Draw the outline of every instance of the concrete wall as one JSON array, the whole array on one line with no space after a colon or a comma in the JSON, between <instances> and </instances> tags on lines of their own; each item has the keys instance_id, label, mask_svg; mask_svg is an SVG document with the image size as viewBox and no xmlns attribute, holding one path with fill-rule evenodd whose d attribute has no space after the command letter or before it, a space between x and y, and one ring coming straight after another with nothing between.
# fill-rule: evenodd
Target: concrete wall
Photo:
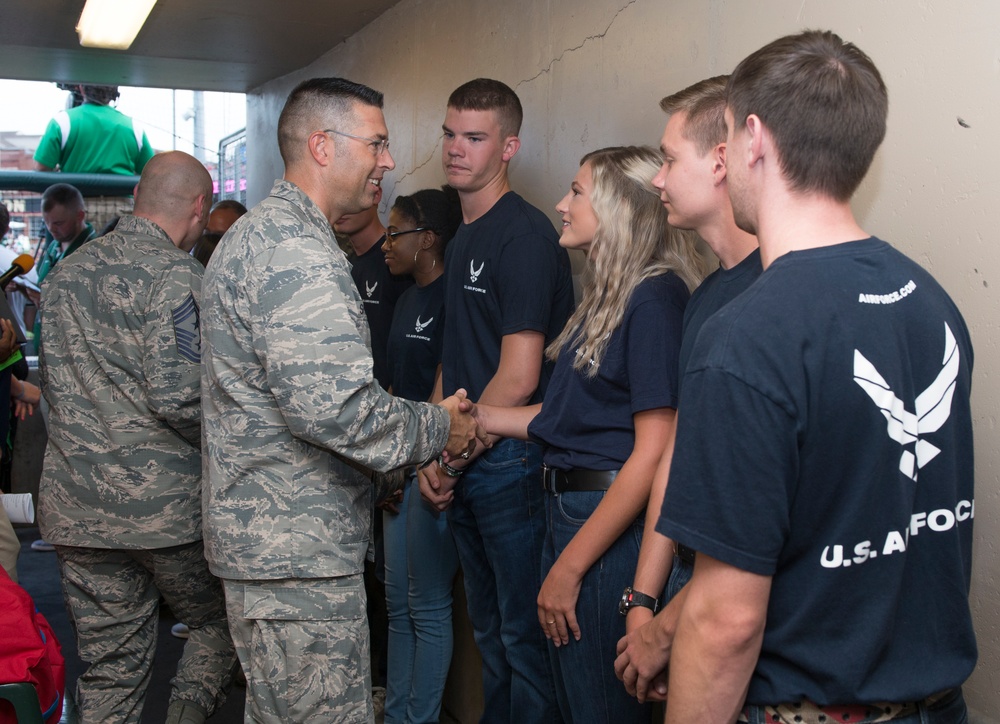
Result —
<instances>
[{"instance_id":1,"label":"concrete wall","mask_svg":"<svg viewBox=\"0 0 1000 724\"><path fill-rule=\"evenodd\" d=\"M978 485L973 601L981 652L979 667L967 686L967 696L980 721L1000 721L1000 591L996 575L1000 558L1000 445L996 444L997 411L1000 407L1000 359L997 355L1000 290L1000 161L995 138L1000 125L1000 4L992 0L811 0L621 0L614 2L566 0L405 0L308 68L260 88L248 99L250 201L259 201L282 171L274 140L277 115L286 93L300 80L317 75L342 75L385 91L396 171L387 179L385 209L396 194L442 183L439 134L447 96L458 84L477 76L493 76L516 88L526 109L521 151L512 164L513 186L554 218L553 205L563 195L583 153L608 144L658 143L664 121L656 103L664 95L705 77L730 71L743 56L778 36L806 28L831 28L869 53L883 73L891 94L888 136L854 204L863 227L887 239L929 269L953 296L969 322L977 354L974 386Z\"/></svg>"}]
</instances>

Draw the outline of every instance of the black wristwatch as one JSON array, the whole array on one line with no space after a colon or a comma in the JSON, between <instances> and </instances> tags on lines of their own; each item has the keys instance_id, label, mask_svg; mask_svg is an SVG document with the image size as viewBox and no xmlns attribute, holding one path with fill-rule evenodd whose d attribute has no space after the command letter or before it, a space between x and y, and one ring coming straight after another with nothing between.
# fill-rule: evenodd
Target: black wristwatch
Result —
<instances>
[{"instance_id":1,"label":"black wristwatch","mask_svg":"<svg viewBox=\"0 0 1000 724\"><path fill-rule=\"evenodd\" d=\"M634 591L632 587L628 586L624 590L619 606L619 614L625 617L631 608L638 607L644 607L649 609L655 613L658 611L658 599L640 592Z\"/></svg>"}]
</instances>

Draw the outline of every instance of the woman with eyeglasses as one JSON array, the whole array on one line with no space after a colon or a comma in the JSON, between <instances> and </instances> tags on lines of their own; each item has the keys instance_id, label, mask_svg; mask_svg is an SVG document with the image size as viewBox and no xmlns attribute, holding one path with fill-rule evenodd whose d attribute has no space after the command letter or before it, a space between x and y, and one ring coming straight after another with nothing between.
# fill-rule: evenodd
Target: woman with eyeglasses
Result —
<instances>
[{"instance_id":1,"label":"woman with eyeglasses","mask_svg":"<svg viewBox=\"0 0 1000 724\"><path fill-rule=\"evenodd\" d=\"M567 721L649 723L651 709L629 696L613 671L617 642L625 632L625 620L618 611L623 589L632 582L641 542L644 511L655 471L676 420L679 352L683 314L690 292L704 276L705 265L691 234L671 228L652 181L663 160L655 150L643 147L614 147L586 154L567 194L556 207L562 222L560 245L585 252L588 261L581 302L559 337L545 351L556 364L543 404L528 408L501 408L478 405L479 422L492 434L532 439L543 445L543 483L547 491L547 527L543 560L543 583L537 599L539 623L551 645L558 700Z\"/></svg>"},{"instance_id":2,"label":"woman with eyeglasses","mask_svg":"<svg viewBox=\"0 0 1000 724\"><path fill-rule=\"evenodd\" d=\"M387 603L389 626L385 722L437 722L452 652L452 587L459 563L445 514L436 511L423 501L413 479L407 479L397 513L387 510L383 513ZM395 199L383 248L386 264L393 275L411 275L416 282L398 299L388 339L387 354L392 394L414 400L430 400L440 366L444 325L443 267L445 247L461 223L461 208L456 190L446 186L441 189L428 189Z\"/></svg>"}]
</instances>

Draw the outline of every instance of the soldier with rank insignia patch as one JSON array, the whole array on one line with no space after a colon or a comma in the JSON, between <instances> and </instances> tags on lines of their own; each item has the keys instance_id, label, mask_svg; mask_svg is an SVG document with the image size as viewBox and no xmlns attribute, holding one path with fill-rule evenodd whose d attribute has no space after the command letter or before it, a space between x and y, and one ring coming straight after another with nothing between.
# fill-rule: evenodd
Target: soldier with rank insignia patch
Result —
<instances>
[{"instance_id":1,"label":"soldier with rank insignia patch","mask_svg":"<svg viewBox=\"0 0 1000 724\"><path fill-rule=\"evenodd\" d=\"M89 243L54 269L44 282L42 312L46 329L40 362L42 389L50 407L49 438L39 496L39 524L44 538L55 545L66 602L75 624L79 653L89 667L78 680L77 698L81 722L139 722L153 659L161 595L191 630L172 685L167 724L199 724L221 704L235 669L235 650L228 630L222 587L207 569L201 537L201 440L199 300L203 268L188 253L206 225L212 196L211 178L199 161L181 151L156 155L146 166L136 189L134 215L123 217L113 232Z\"/></svg>"}]
</instances>

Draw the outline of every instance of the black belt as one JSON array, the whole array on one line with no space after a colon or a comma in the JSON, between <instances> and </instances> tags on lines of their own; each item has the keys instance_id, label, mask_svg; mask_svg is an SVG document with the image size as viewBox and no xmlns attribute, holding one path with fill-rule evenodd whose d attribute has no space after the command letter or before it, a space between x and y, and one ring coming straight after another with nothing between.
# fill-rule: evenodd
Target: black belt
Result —
<instances>
[{"instance_id":1,"label":"black belt","mask_svg":"<svg viewBox=\"0 0 1000 724\"><path fill-rule=\"evenodd\" d=\"M608 490L618 474L618 470L608 471L601 471L582 469L561 470L542 465L542 480L543 488L550 493L557 494L568 492L585 492L604 491Z\"/></svg>"},{"instance_id":2,"label":"black belt","mask_svg":"<svg viewBox=\"0 0 1000 724\"><path fill-rule=\"evenodd\" d=\"M696 552L694 549L679 543L676 543L676 554L682 561L692 566L694 565Z\"/></svg>"}]
</instances>

